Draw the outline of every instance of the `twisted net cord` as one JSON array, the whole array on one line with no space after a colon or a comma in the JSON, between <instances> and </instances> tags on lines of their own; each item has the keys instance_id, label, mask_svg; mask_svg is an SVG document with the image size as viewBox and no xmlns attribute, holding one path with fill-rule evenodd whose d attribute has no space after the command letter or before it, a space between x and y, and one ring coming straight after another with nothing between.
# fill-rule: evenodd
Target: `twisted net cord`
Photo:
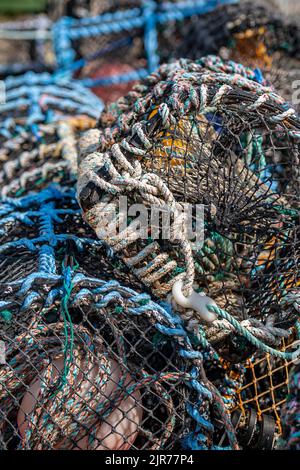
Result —
<instances>
[{"instance_id":1,"label":"twisted net cord","mask_svg":"<svg viewBox=\"0 0 300 470\"><path fill-rule=\"evenodd\" d=\"M124 138L120 144L114 143L110 151L103 154L94 153L82 161L80 171L83 176L79 177L78 192L80 198L80 192L86 183L91 181L103 191L114 196L122 194L125 188L138 190L143 201L158 205L167 204L174 213L178 205L173 195L162 180L156 175L150 174L142 175L141 164L137 161L131 163L127 160L124 151L137 156L145 155L152 145L143 129L143 122L137 122L132 127L132 135L137 134L146 150L138 148L128 142L129 138ZM250 73L245 69L244 76L238 75L231 76L225 73L205 73L201 76L189 74L190 100L184 107L186 111L193 106L202 113L214 112L221 101L232 92L233 86L237 84L242 87L255 92L259 95L254 102L247 107L248 110L257 110L270 100L279 105L284 104L283 100L269 89L245 78ZM191 249L188 241L183 238L180 242L180 248L186 262L186 271L174 278L161 290L160 294L170 290L173 283L180 279L184 279L185 290L189 294L192 290L192 286L194 282L194 264ZM161 267L168 255L158 255L155 261L142 270L143 282L150 285L176 266L175 261ZM291 353L283 353L267 346L227 313L217 308L213 311L226 320L235 329L239 326L239 330L253 345L280 357L287 357ZM129 226L127 233L121 232L115 240L106 240L117 251L132 243L135 236L133 232L135 227L132 226L132 233ZM159 106L158 111L164 127L171 125L174 121L169 104L163 103ZM138 260L145 259L148 254L157 250L158 245L154 242L133 258L125 260L130 267L134 266ZM270 117L271 122L279 123L291 117L295 117L295 111L290 108L279 111ZM99 160L104 162L106 168L111 178L109 182L98 176L91 169L94 163L99 169ZM99 237L99 230L95 216L101 218L94 207L86 216L87 220L95 229ZM209 102L208 84L217 81L219 88ZM299 131L289 129L287 134L298 140L300 136ZM163 96L164 89L155 86L155 96ZM194 82L200 85L200 98L193 86ZM172 104L181 101L173 95ZM266 332L261 332L261 337L266 338ZM158 267L159 271L153 274L153 270ZM300 350L295 353L293 357L299 354ZM297 306L297 295L294 301ZM176 90L181 90L179 85ZM277 333L273 328L273 333Z\"/></svg>"}]
</instances>

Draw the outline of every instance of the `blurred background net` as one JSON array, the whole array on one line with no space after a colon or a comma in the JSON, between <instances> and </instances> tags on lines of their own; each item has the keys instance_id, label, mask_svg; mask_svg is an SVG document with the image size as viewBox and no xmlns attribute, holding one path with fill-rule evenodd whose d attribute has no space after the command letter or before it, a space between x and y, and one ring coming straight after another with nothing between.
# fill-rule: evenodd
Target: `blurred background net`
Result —
<instances>
[{"instance_id":1,"label":"blurred background net","mask_svg":"<svg viewBox=\"0 0 300 470\"><path fill-rule=\"evenodd\" d=\"M62 168L64 187L40 182L45 188L36 193L31 191L19 198L5 198L1 206L1 338L5 344L6 362L1 368L0 406L1 414L1 444L3 449L129 449L181 449L186 439L199 448L211 447L210 441L213 430L210 420L212 391L216 400L222 401L213 386L211 391L198 383L200 353L195 351L178 318L151 300L125 266L110 257L88 227L82 222L72 187L74 183L66 165ZM200 435L195 417L200 412L208 418L202 420L206 433ZM220 420L220 410L213 412ZM176 335L173 340L172 329Z\"/></svg>"}]
</instances>

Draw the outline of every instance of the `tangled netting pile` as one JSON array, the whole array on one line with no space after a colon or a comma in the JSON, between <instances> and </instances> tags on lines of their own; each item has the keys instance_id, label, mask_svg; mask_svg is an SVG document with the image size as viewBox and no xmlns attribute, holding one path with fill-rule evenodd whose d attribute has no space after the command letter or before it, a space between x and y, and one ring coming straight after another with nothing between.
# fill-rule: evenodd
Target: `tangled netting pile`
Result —
<instances>
[{"instance_id":1,"label":"tangled netting pile","mask_svg":"<svg viewBox=\"0 0 300 470\"><path fill-rule=\"evenodd\" d=\"M285 100L290 97L290 73L283 64L298 49L298 29L253 4L226 5L200 18L171 21L157 31L161 58L175 58L135 85L127 95L107 106L77 80L33 72L6 79L6 102L0 109L0 449L60 450L143 450L299 449L299 339L300 287L299 268L300 241L299 214L300 116ZM118 39L127 40L129 30L135 39L123 44L129 51L126 58L136 69L146 66L142 41L128 25ZM99 2L76 2L77 16L94 4L95 14L118 11L114 2L99 11ZM83 23L82 41L75 42L77 59L90 52L93 61L100 58L91 51ZM139 2L122 1L122 15ZM100 45L105 49L116 33L110 32ZM81 79L91 73L82 59ZM120 44L116 42L115 57L119 60ZM122 212L120 204L125 200L128 211ZM231 59L242 59L250 68Z\"/></svg>"},{"instance_id":2,"label":"tangled netting pile","mask_svg":"<svg viewBox=\"0 0 300 470\"><path fill-rule=\"evenodd\" d=\"M296 18L284 17L261 3L230 0L104 0L100 2L92 0L54 0L49 3L48 16L43 15L18 21L8 21L1 24L0 31L1 41L5 41L4 51L0 51L0 79L12 74L20 74L27 70L44 71L53 71L82 79L87 86L92 88L105 102L112 102L129 91L133 82L142 78L156 69L159 64L183 57L195 60L207 54L218 54L224 59L231 59L249 66L262 68L266 79L276 85L277 92L290 102L295 91L290 84L299 80L299 29ZM297 95L294 101L300 102Z\"/></svg>"}]
</instances>

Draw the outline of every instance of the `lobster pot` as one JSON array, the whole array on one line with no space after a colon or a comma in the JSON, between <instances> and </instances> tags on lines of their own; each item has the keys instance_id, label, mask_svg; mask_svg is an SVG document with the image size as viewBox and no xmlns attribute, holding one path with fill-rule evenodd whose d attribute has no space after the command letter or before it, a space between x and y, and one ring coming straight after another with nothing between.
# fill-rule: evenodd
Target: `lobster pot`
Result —
<instances>
[{"instance_id":1,"label":"lobster pot","mask_svg":"<svg viewBox=\"0 0 300 470\"><path fill-rule=\"evenodd\" d=\"M1 344L5 345L5 362L1 367L1 416L1 449L94 449L101 450L181 448L184 438L196 428L186 410L188 404L195 405L196 392L191 392L187 386L187 381L192 379L187 370L188 364L179 355L174 344L157 329L154 317L155 307L151 305L150 299L114 282L85 276L83 267L79 260L80 268L73 272L74 264L68 264L69 259L75 261L76 251L67 244L61 244L55 254L57 270L55 276L40 271L39 276L31 257L30 269L26 250L18 250L20 274L16 274L13 263L9 274L5 271L1 281L3 288L15 290L13 297L23 298L23 305L12 305L4 293L4 301L9 304L6 310L1 310ZM24 287L34 276L35 280L26 295ZM62 289L60 296L58 291L49 305L51 294ZM69 271L71 283L65 291ZM39 252L45 251L46 242ZM91 263L92 258L85 249ZM160 316L158 305L156 315ZM69 212L73 206L68 205Z\"/></svg>"},{"instance_id":2,"label":"lobster pot","mask_svg":"<svg viewBox=\"0 0 300 470\"><path fill-rule=\"evenodd\" d=\"M104 15L103 20L107 19L107 30L111 22L118 21L118 14L122 20L122 11L126 16L126 13L131 11L138 15L140 14L140 1L125 1L121 2L109 2L100 6L98 2L91 2L89 20L87 20L87 24L78 22L78 26L74 27L73 33L75 37L82 32L82 36L77 42L76 38L74 43L78 57L84 58L88 58L86 66L81 70L80 77L84 77L93 76L95 72L99 72L99 78L101 78L101 70L103 70L102 76L111 75L118 75L118 66L120 74L144 67L146 63L145 52L143 42L143 29L138 27L121 29L119 33L112 28L112 33L96 34L97 25L101 25L102 17L97 21L96 15ZM105 73L104 65L108 66L108 62L114 64L116 71L110 73L109 69ZM86 27L86 32L78 30ZM109 15L114 13L116 15Z\"/></svg>"},{"instance_id":3,"label":"lobster pot","mask_svg":"<svg viewBox=\"0 0 300 470\"><path fill-rule=\"evenodd\" d=\"M0 403L0 446L2 450L23 449L115 450L136 449L203 449L217 447L221 437L225 448L238 448L233 427L216 383L208 382L203 366L204 360L198 341L191 340L178 315L172 311L171 305L157 303L146 293L143 285L122 260L112 256L81 216L74 189L76 183L78 140L83 130L96 123L87 116L82 115L50 123L38 123L38 134L34 135L26 125L12 138L3 136L1 181L2 195L0 202L0 263L1 267L0 326ZM206 354L209 360L211 353L208 349Z\"/></svg>"},{"instance_id":4,"label":"lobster pot","mask_svg":"<svg viewBox=\"0 0 300 470\"><path fill-rule=\"evenodd\" d=\"M240 443L247 448L271 448L281 432L280 412L285 399L288 369L297 355L297 322L299 307L299 271L297 266L299 255L299 118L294 110L266 84L260 74L233 62L225 62L214 55L194 62L183 60L163 66L125 97L106 109L100 117L98 129L88 132L81 142L78 188L78 198L87 221L99 236L140 280L151 293L165 301L170 301L188 329L201 341L205 338L219 356L219 363L208 367L208 376L214 378L233 413L233 420L240 429ZM169 218L147 226L146 235L134 235L134 221L130 220L127 227L110 238L109 227L104 230L103 203L116 204L120 196L126 196L129 204L142 204L152 213L153 207L162 208ZM190 248L185 229L178 227L183 202L191 207L191 225L197 233L203 232L202 246ZM198 291L208 296L207 302L216 302L208 310L217 315L213 318L194 305L194 313L190 312L177 292L182 285L186 296L195 299ZM197 206L201 204L202 224L197 225ZM170 232L164 232L167 223L171 224ZM238 364L244 367L243 371L235 369ZM253 431L255 438L246 440Z\"/></svg>"},{"instance_id":5,"label":"lobster pot","mask_svg":"<svg viewBox=\"0 0 300 470\"><path fill-rule=\"evenodd\" d=\"M55 62L55 58L52 47L51 32L51 21L44 15L38 15L34 17L27 17L17 21L1 22L0 33L1 42L0 55L1 60L0 73L1 80L9 75L18 75L30 70L39 72L53 69Z\"/></svg>"},{"instance_id":6,"label":"lobster pot","mask_svg":"<svg viewBox=\"0 0 300 470\"><path fill-rule=\"evenodd\" d=\"M250 356L258 345L239 325L245 325L266 344L279 346L282 336L289 336L291 328L297 320L299 276L297 262L299 254L298 194L299 118L270 88L258 83L255 72L232 63L224 63L216 57L194 63L184 60L162 67L125 98L102 113L98 130L88 134L83 145L78 184L78 197L86 218L99 237L117 253L154 295L166 300L175 283L182 282L188 293L197 288L215 301L219 308L211 308L219 316L209 325L198 316L182 312L184 320L199 322L206 332L206 337L224 358L236 363ZM148 228L146 238L131 236L130 226L112 239L103 227L102 201L113 203L121 195L126 195L130 203L141 203L147 207L159 205L169 212L171 230L175 230L180 212L175 211L176 204L191 204L191 224L195 229L197 221L196 212L197 204L202 204L202 225L197 226L198 233L203 229L203 244L190 250L183 231L163 233L163 225ZM221 331L222 319L231 322L231 332ZM84 147L95 143L96 153L88 154ZM96 177L90 178L94 170Z\"/></svg>"}]
</instances>

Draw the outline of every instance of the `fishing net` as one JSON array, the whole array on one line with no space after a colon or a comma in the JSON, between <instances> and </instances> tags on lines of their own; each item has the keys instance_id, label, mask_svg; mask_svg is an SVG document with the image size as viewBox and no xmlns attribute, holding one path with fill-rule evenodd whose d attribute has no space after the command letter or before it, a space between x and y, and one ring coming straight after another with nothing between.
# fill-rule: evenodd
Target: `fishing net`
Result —
<instances>
[{"instance_id":1,"label":"fishing net","mask_svg":"<svg viewBox=\"0 0 300 470\"><path fill-rule=\"evenodd\" d=\"M285 386L287 365L298 355L298 348L282 350L283 337L288 342L298 327L299 297L298 259L299 255L299 183L297 171L299 152L299 117L272 89L261 83L262 77L251 70L233 63L210 57L194 63L186 60L163 66L123 99L107 108L101 115L98 128L87 133L81 142L78 195L85 218L98 235L130 269L156 298L170 302L190 332L203 344L204 338L225 362L223 366L228 372L228 389L239 397L246 395L245 389L251 390L252 401L241 397L241 407L249 411L255 401L259 417L255 421L263 427L258 429L255 444L262 447L272 445L273 439L262 439L268 427L262 412L279 411L282 401L276 396L273 403L266 403L275 393L277 368ZM109 231L120 223L117 211L107 224L110 207L118 207L119 196L127 196L129 205L140 203L149 208L160 207L169 214L170 219L182 223L182 203L189 203L195 212L196 204L202 204L204 212L204 243L200 249L191 250L185 228L167 239L162 232L163 224L156 227L155 237L150 224L143 238L132 218L117 233ZM253 393L253 385L266 375L273 377L275 383L267 386L267 401L258 405L260 391ZM233 365L239 362L245 365L242 388ZM264 356L259 367L260 353L271 353L273 363ZM240 427L252 428L249 415ZM270 434L274 437L277 414ZM203 305L197 292L205 293ZM219 384L226 384L219 370ZM252 367L246 362L249 357Z\"/></svg>"},{"instance_id":2,"label":"fishing net","mask_svg":"<svg viewBox=\"0 0 300 470\"><path fill-rule=\"evenodd\" d=\"M117 97L122 96L122 91L126 92L130 89L128 83L124 89L124 82L136 80L140 77L138 71L146 67L147 62L143 39L143 26L141 3L127 2L127 9L121 8L116 9L111 4L97 16L88 16L80 19L68 18L61 18L54 26L54 45L58 66L72 73L81 78L90 78L98 81L103 80L117 85L123 84ZM98 87L96 91L101 94L102 89ZM118 75L125 78L117 79ZM125 80L127 74L129 78Z\"/></svg>"},{"instance_id":3,"label":"fishing net","mask_svg":"<svg viewBox=\"0 0 300 470\"><path fill-rule=\"evenodd\" d=\"M123 99L105 109L96 128L81 134L94 125L103 104L91 94L64 81L62 88L47 82L25 100L18 100L33 83L14 78L8 101L15 104L0 109L5 124L1 128L1 144L0 261L0 449L180 449L272 448L283 430L284 437L289 431L279 418L287 387L287 372L299 353L297 344L299 227L298 155L299 118L255 71L212 57L194 63L185 60L162 67ZM127 195L130 203L159 204L178 210L178 203L202 204L204 213L204 244L192 252L186 239L168 239L148 233L145 240L136 237L129 217L129 231L111 236L106 229L105 208L120 195ZM187 308L180 307L172 290L175 284L185 299L193 295L197 303ZM208 305L197 309L199 302L196 291L206 292ZM75 196L79 160L78 198L84 212L85 222Z\"/></svg>"},{"instance_id":4,"label":"fishing net","mask_svg":"<svg viewBox=\"0 0 300 470\"><path fill-rule=\"evenodd\" d=\"M1 427L3 448L56 449L143 449L180 448L193 445L199 448L211 447L210 440L213 430L210 407L215 407L216 422L227 423L228 429L232 427L224 409L222 417L222 400L213 386L200 384L197 364L201 357L193 348L178 318L151 300L149 296L134 290L119 283L111 277L116 268L110 268L108 280L103 279L106 265L105 256L99 252L99 241L81 236L56 234L57 244L53 249L47 239L38 249L40 273L27 273L26 278L13 281L10 273L9 288L17 290L19 302L24 299L23 304L18 307L9 302L10 296L4 293L5 311L1 311L6 328L1 329L1 336L6 348L6 364L1 369ZM101 278L95 278L96 269L88 276L82 258L94 261L89 249L96 251L94 257L101 258ZM36 201L44 197L48 215L58 193L57 187L53 194L42 192L34 196ZM67 226L69 231L72 205L66 199L61 201L62 208L67 204L68 210L56 209L60 218L68 211L69 219ZM26 257L23 252L20 265L23 272L26 267ZM205 428L204 435L198 431L197 421ZM0 251L9 251L8 242ZM58 267L52 271L54 259ZM53 232L48 232L53 244Z\"/></svg>"},{"instance_id":5,"label":"fishing net","mask_svg":"<svg viewBox=\"0 0 300 470\"><path fill-rule=\"evenodd\" d=\"M101 11L101 15L93 16L88 15L77 19L69 17L64 17L57 21L53 28L54 48L58 67L66 72L82 79L86 85L92 87L97 94L107 102L111 102L127 93L135 81L144 77L156 69L158 65L161 45L159 41L159 32L164 29L167 23L179 20L213 10L219 4L227 3L231 0L207 0L203 1L174 2L137 1L130 1L118 2L118 9L114 2L97 4ZM109 92L105 87L109 86ZM93 8L90 3L89 9Z\"/></svg>"},{"instance_id":6,"label":"fishing net","mask_svg":"<svg viewBox=\"0 0 300 470\"><path fill-rule=\"evenodd\" d=\"M74 448L110 449L143 448L154 449L182 447L189 440L200 448L201 441L206 440L203 435L197 439L197 427L194 423L199 411L208 416L205 404L209 399L202 399L199 407L199 392L210 395L208 388L202 388L196 377L198 371L187 366L190 361L179 356L180 346L174 349L174 341L170 345L156 337L161 331L148 319L158 316L159 307L150 303L146 305L146 297L141 298L132 290L98 281L96 289L98 293L97 306L87 309L87 301L83 302L85 312L79 325L75 324L72 307L68 310L73 320L71 345L66 344L65 326L61 323L44 324L40 317L37 329L32 324L29 330L11 341L6 338L6 349L7 365L1 369L1 427L3 444L9 448L51 449ZM65 365L63 351L72 348L72 359ZM212 425L208 419L201 422L210 433ZM162 320L159 327L168 329L172 323ZM217 410L216 415L223 423L227 420ZM214 392L214 399L221 401L218 394ZM29 392L36 394L34 399L30 398ZM117 297L119 292L119 302L110 300ZM194 390L189 389L188 384L193 384ZM140 313L145 313L145 318L140 318ZM155 337L156 347L152 346Z\"/></svg>"},{"instance_id":7,"label":"fishing net","mask_svg":"<svg viewBox=\"0 0 300 470\"><path fill-rule=\"evenodd\" d=\"M1 59L0 76L2 79L11 74L21 74L29 70L39 72L51 69L54 67L55 58L52 50L50 28L51 30L51 21L44 15L38 15L34 17L26 17L18 21L1 22L0 29L1 44L0 55Z\"/></svg>"},{"instance_id":8,"label":"fishing net","mask_svg":"<svg viewBox=\"0 0 300 470\"><path fill-rule=\"evenodd\" d=\"M175 328L174 319L158 305L153 304L147 295L140 294L111 278L116 269L112 264L107 274L111 261L105 262L105 252L98 251L100 243L89 235L89 229L80 223L74 193L65 188L51 187L18 199L6 200L1 207L3 235L8 241L1 240L2 269L1 338L5 345L6 361L1 370L1 434L4 448L58 449L124 449L133 446L137 448L161 448L168 444L173 448L174 443L188 434L186 403L191 396L190 406L193 411L195 405L192 395L197 396L197 391L190 392L186 384L193 380L187 364L178 351L192 348L187 339L178 339L177 352L172 343L160 336L160 328ZM103 263L96 270L90 266L96 258L103 258ZM102 278L95 278L98 270ZM18 205L17 214L13 204Z\"/></svg>"}]
</instances>

